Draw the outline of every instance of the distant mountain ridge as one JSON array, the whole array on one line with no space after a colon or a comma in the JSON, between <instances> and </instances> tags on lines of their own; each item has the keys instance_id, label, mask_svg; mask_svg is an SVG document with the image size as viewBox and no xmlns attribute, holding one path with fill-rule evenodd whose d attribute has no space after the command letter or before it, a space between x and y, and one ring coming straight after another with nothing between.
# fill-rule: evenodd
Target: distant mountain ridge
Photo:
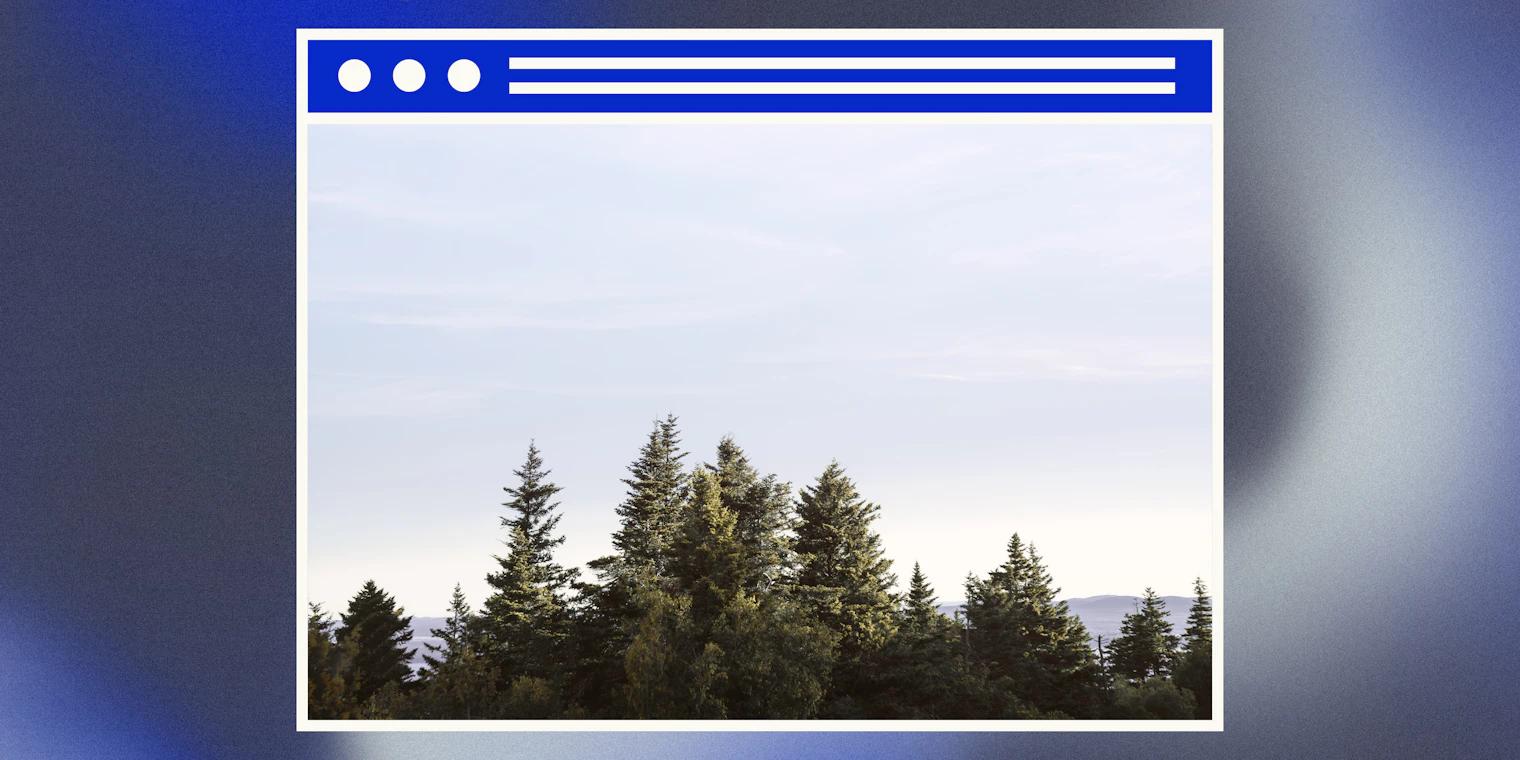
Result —
<instances>
[{"instance_id":1,"label":"distant mountain ridge","mask_svg":"<svg viewBox=\"0 0 1520 760\"><path fill-rule=\"evenodd\" d=\"M1118 635L1123 616L1137 608L1141 597L1118 595L1100 595L1066 599L1069 608L1083 623L1092 637L1102 636L1104 642L1108 642ZM413 617L411 625L413 637L409 645L417 649L410 664L415 671L423 666L424 643L441 644L439 639L431 635L430 630L443 627L446 619L442 617ZM1186 624L1186 620L1192 601L1191 597L1163 596L1168 616L1173 626L1173 632L1180 635ZM964 602L950 602L937 605L941 613L951 616L964 607Z\"/></svg>"}]
</instances>

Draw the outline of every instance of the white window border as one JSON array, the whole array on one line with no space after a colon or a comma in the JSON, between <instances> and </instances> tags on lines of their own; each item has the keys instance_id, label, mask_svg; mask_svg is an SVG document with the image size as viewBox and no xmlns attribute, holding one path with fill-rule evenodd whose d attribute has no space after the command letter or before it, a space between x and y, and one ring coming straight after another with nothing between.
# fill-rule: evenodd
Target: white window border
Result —
<instances>
[{"instance_id":1,"label":"white window border","mask_svg":"<svg viewBox=\"0 0 1520 760\"><path fill-rule=\"evenodd\" d=\"M296 79L297 361L296 392L296 731L426 731L833 732L1175 732L1223 732L1223 541L1223 31L1218 29L979 29L970 30L741 29L298 29ZM1207 720L595 720L317 720L307 718L307 626L308 416L308 125L325 124L673 124L1209 124L1212 128L1212 479L1213 717ZM307 47L313 40L626 40L1207 40L1212 42L1212 111L1208 113L1059 114L1055 113L849 113L728 114L722 113L555 114L551 113L307 113Z\"/></svg>"}]
</instances>

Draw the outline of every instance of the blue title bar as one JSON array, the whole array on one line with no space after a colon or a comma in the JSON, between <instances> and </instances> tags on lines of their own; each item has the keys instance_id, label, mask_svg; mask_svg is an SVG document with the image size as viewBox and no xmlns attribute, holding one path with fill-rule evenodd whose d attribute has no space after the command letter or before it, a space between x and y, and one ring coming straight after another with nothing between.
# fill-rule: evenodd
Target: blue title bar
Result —
<instances>
[{"instance_id":1,"label":"blue title bar","mask_svg":"<svg viewBox=\"0 0 1520 760\"><path fill-rule=\"evenodd\" d=\"M312 40L307 43L308 113L912 113L1210 113L1213 109L1212 41L1204 40Z\"/></svg>"}]
</instances>

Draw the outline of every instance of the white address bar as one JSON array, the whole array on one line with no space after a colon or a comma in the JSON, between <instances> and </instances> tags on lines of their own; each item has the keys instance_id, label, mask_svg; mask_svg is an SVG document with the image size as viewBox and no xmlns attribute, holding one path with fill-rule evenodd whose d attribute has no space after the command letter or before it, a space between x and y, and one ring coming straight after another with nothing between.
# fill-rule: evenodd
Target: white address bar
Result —
<instances>
[{"instance_id":1,"label":"white address bar","mask_svg":"<svg viewBox=\"0 0 1520 760\"><path fill-rule=\"evenodd\" d=\"M811 82L509 82L508 93L518 95L802 95L814 94L837 95L911 95L918 94L941 95L1174 95L1175 82Z\"/></svg>"},{"instance_id":2,"label":"white address bar","mask_svg":"<svg viewBox=\"0 0 1520 760\"><path fill-rule=\"evenodd\" d=\"M511 57L508 63L510 69L562 70L585 69L625 70L635 69L652 70L782 70L870 70L893 69L919 70L934 69L1031 70L1117 69L1130 70L1170 70L1176 68L1175 58L1169 57Z\"/></svg>"}]
</instances>

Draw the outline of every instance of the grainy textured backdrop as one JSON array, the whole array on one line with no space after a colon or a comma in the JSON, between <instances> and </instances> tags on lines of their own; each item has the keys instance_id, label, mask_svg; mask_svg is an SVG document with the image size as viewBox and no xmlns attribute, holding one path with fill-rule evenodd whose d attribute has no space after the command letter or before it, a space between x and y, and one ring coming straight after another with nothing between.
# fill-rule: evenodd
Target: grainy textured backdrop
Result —
<instances>
[{"instance_id":1,"label":"grainy textured backdrop","mask_svg":"<svg viewBox=\"0 0 1520 760\"><path fill-rule=\"evenodd\" d=\"M212 4L101 3L91 9L21 0L0 7L0 568L0 757L194 757L929 756L1193 757L1496 756L1511 754L1520 731L1512 719L1520 668L1510 635L1520 614L1519 407L1508 394L1519 357L1520 151L1512 134L1520 103L1520 11L1511 3L951 3L461 2L444 12L430 3L304 3L295 11ZM1226 731L1221 735L770 735L297 735L294 731L294 28L301 26L841 26L1223 27L1226 31Z\"/></svg>"}]
</instances>

